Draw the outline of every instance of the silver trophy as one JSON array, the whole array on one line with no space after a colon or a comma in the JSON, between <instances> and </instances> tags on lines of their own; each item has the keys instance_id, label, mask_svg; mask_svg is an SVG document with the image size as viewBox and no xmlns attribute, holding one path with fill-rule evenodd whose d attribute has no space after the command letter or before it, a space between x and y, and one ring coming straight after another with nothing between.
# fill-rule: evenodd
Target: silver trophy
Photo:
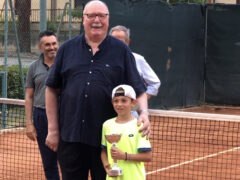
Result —
<instances>
[{"instance_id":1,"label":"silver trophy","mask_svg":"<svg viewBox=\"0 0 240 180\"><path fill-rule=\"evenodd\" d=\"M121 137L121 134L111 134L109 135L105 135L105 136L107 140L107 141L113 145L113 147L117 147L117 141L118 143ZM118 168L117 162L118 161L114 159L114 164L112 168L110 169L110 173L112 172L113 174L117 174L117 176L123 175L122 174L122 170L119 166Z\"/></svg>"}]
</instances>

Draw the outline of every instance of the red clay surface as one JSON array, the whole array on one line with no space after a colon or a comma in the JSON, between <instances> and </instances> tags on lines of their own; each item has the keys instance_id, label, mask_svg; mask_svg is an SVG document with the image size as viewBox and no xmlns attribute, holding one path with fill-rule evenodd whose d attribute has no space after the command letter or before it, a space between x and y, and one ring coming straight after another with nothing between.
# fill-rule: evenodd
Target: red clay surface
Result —
<instances>
[{"instance_id":1,"label":"red clay surface","mask_svg":"<svg viewBox=\"0 0 240 180\"><path fill-rule=\"evenodd\" d=\"M175 109L177 110L189 112L193 112L208 113L220 114L233 115L240 115L240 107L234 106L216 106L202 105L204 106L199 106L186 108L182 109Z\"/></svg>"},{"instance_id":2,"label":"red clay surface","mask_svg":"<svg viewBox=\"0 0 240 180\"><path fill-rule=\"evenodd\" d=\"M45 179L43 172L39 151L36 142L31 141L26 137L25 132L19 132L13 133L7 132L9 133L0 134L0 180L30 180Z\"/></svg>"},{"instance_id":3,"label":"red clay surface","mask_svg":"<svg viewBox=\"0 0 240 180\"><path fill-rule=\"evenodd\" d=\"M240 122L213 122L191 119L187 120L168 118L162 118L154 116L151 116L152 134L150 139L153 149L153 161L149 163L146 163L147 175L147 180L173 180L177 179L188 180L195 180L216 180L228 179L235 180L240 179ZM42 167L37 143L31 141L25 136L25 132L9 133L0 134L0 180L32 180L45 179ZM230 114L237 114L237 110L233 109L217 109L217 113ZM191 110L191 112L205 112L206 108L197 111L195 107L195 111ZM207 112L214 112L212 107Z\"/></svg>"}]
</instances>

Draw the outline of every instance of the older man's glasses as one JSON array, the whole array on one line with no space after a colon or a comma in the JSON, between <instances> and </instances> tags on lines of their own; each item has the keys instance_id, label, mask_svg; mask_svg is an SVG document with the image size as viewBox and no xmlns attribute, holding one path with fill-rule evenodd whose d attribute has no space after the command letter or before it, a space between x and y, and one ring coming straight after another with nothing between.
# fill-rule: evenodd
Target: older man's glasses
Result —
<instances>
[{"instance_id":1,"label":"older man's glasses","mask_svg":"<svg viewBox=\"0 0 240 180\"><path fill-rule=\"evenodd\" d=\"M101 13L97 14L83 14L86 15L88 19L93 20L97 17L101 20L103 20L110 14L105 13L107 14Z\"/></svg>"}]
</instances>

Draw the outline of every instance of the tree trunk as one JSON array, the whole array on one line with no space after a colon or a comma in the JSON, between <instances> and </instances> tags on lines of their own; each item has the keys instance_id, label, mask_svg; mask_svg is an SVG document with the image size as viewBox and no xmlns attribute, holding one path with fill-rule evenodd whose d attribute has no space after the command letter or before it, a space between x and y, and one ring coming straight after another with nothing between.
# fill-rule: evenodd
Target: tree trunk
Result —
<instances>
[{"instance_id":1,"label":"tree trunk","mask_svg":"<svg viewBox=\"0 0 240 180\"><path fill-rule=\"evenodd\" d=\"M51 0L51 21L54 22L56 21L56 8L57 10L56 4L56 0Z\"/></svg>"},{"instance_id":2,"label":"tree trunk","mask_svg":"<svg viewBox=\"0 0 240 180\"><path fill-rule=\"evenodd\" d=\"M18 31L19 37L20 51L23 52L31 52L31 43L30 28L30 24L31 6L31 0L17 0L15 6L16 4L16 12L18 16Z\"/></svg>"}]
</instances>

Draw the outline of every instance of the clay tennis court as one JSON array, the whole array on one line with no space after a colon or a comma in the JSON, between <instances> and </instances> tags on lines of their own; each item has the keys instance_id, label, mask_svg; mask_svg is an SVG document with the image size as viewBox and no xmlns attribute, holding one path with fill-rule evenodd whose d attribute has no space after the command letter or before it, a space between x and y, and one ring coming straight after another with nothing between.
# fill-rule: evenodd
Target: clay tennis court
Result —
<instances>
[{"instance_id":1,"label":"clay tennis court","mask_svg":"<svg viewBox=\"0 0 240 180\"><path fill-rule=\"evenodd\" d=\"M153 149L153 161L146 164L147 176L147 180L172 179L202 179L206 180L211 179L240 179L240 121L237 123L238 116L227 116L234 117L231 121L222 120L218 121L207 120L203 118L179 118L169 116L165 117L159 117L156 113L151 116L152 131L151 142ZM13 130L1 131L0 136L0 180L20 180L45 179L36 142L33 142L27 139L24 128L20 128ZM227 112L231 114L231 110ZM210 115L207 116L212 119ZM226 110L224 109L224 115ZM201 112L204 110L198 110Z\"/></svg>"},{"instance_id":2,"label":"clay tennis court","mask_svg":"<svg viewBox=\"0 0 240 180\"><path fill-rule=\"evenodd\" d=\"M13 129L13 132L9 131L4 132L0 133L0 180L22 180L44 179L43 171L40 159L40 154L36 142L33 142L28 139L25 134L25 129Z\"/></svg>"}]
</instances>

